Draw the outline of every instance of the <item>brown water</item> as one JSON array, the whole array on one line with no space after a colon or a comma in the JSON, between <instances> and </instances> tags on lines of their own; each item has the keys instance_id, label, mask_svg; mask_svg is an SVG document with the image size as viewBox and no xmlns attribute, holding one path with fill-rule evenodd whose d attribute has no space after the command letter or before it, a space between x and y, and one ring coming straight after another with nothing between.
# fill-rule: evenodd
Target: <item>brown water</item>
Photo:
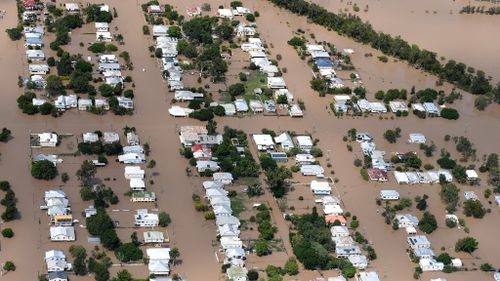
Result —
<instances>
[{"instance_id":1,"label":"brown water","mask_svg":"<svg viewBox=\"0 0 500 281\"><path fill-rule=\"evenodd\" d=\"M333 12L346 9L352 13L352 4L356 3L361 10L356 14L373 25L374 29L396 36L400 36L411 44L416 44L421 47L435 52L440 56L459 61L483 71L492 76L494 81L500 81L500 65L490 62L500 60L498 52L500 41L497 28L500 24L500 17L477 14L460 14L459 12L463 6L469 5L478 6L492 6L487 2L457 0L459 1L445 0L438 1L428 0L415 1L407 0L379 0L375 1L363 0L352 1L340 0L311 0L311 2L318 4ZM368 12L363 11L368 4Z\"/></svg>"},{"instance_id":2,"label":"brown water","mask_svg":"<svg viewBox=\"0 0 500 281\"><path fill-rule=\"evenodd\" d=\"M14 138L7 144L1 144L0 178L10 181L19 199L18 207L23 219L6 224L14 229L16 235L12 240L1 239L0 261L13 260L18 267L18 271L6 274L6 280L33 280L38 272L44 272L42 259L44 250L66 246L49 242L47 236L46 215L38 209L42 192L61 183L36 181L29 176L28 150L28 132L51 131L77 133L96 130L119 130L126 125L135 126L143 141L148 141L153 149L151 158L157 161L155 183L150 189L158 193L158 207L172 215L173 223L169 228L173 246L180 248L183 263L172 270L191 280L219 280L221 266L216 262L212 242L215 236L215 228L212 222L205 222L200 214L195 212L191 199L191 193L199 188L199 179L185 176L186 161L178 154L179 142L176 132L177 126L199 123L191 119L175 119L168 116L168 102L172 97L161 78L155 60L150 57L147 48L151 42L142 33L143 19L139 5L134 1L111 0L106 3L117 8L119 16L113 22L124 36L126 44L123 48L129 51L135 68L132 74L136 84L135 115L127 117L116 117L110 114L100 117L86 113L68 112L58 119L44 116L25 116L16 108L15 101L20 92L16 85L17 76L26 72L22 42L10 42L4 32L1 36L0 73L5 81L2 93L4 100L1 104L0 118L2 125L12 130ZM259 132L263 126L277 130L290 130L311 133L320 140L319 146L330 155L338 182L336 186L348 210L361 220L360 231L373 243L379 257L371 266L378 271L383 280L410 280L414 266L407 258L405 236L402 232L394 233L378 214L375 198L381 188L396 187L406 196L426 193L430 196L429 203L431 212L435 214L442 226L444 219L444 207L439 201L437 186L411 186L397 187L393 181L383 185L366 183L360 178L358 170L350 163L361 153L354 143L355 154L347 151L341 137L352 127L373 133L380 148L392 151L410 150L412 146L402 144L389 145L383 141L382 134L386 129L400 126L404 140L409 132L422 132L439 147L453 151L452 145L443 142L443 135L465 135L478 147L478 155L499 151L497 143L500 126L498 106L490 106L486 112L479 112L473 109L473 98L465 93L464 99L455 105L461 113L460 121L447 121L443 119L418 119L413 116L392 120L379 120L377 116L366 118L335 118L325 108L328 98L321 98L309 88L310 69L285 42L292 37L292 32L300 28L315 34L318 40L332 42L340 48L352 47L357 52L351 57L370 93L383 89L415 85L417 89L434 85L435 79L398 62L381 63L375 58L365 58L363 54L374 50L316 26L310 25L302 18L298 18L276 8L265 1L245 1L246 6L261 13L257 23L262 39L274 47L269 50L274 55L280 53L283 57L280 66L289 68L284 77L294 96L305 101L307 110L303 119L283 117L216 118L220 128L226 125L251 133ZM476 264L487 262L494 263L498 258L499 248L495 234L500 232L498 207L491 206L493 212L481 220L466 219L472 235L480 241ZM113 164L99 172L99 178L116 177L117 181L108 183L120 196L121 202L115 209L135 209L139 205L131 205L122 194L126 189L121 166ZM70 158L59 168L60 172L68 171L72 180L63 188L69 195L76 214L88 205L80 202L75 174L80 162ZM451 247L458 238L466 235L461 231L441 228L429 237L437 251L442 246ZM0 2L0 9L7 10L7 17L0 21L0 31L16 24L14 3ZM448 280L489 280L487 274L479 271L447 275ZM132 213L110 211L110 215L125 225L131 222ZM204 1L168 1L184 14L187 5ZM251 256L247 265L263 268L269 261ZM126 267L139 277L147 274L145 266ZM284 263L287 256L280 253L267 258L277 264ZM86 230L78 229L77 244L86 244ZM298 279L305 280L319 275L319 272L308 271L300 274ZM278 222L281 237L287 235L285 226ZM121 239L127 239L131 232L119 230ZM478 195L485 189L484 185L475 189ZM437 274L423 274L425 280ZM473 260L467 260L466 264L469 268ZM305 201L312 202L312 197L305 197ZM77 280L90 280L94 278L86 277Z\"/></svg>"}]
</instances>

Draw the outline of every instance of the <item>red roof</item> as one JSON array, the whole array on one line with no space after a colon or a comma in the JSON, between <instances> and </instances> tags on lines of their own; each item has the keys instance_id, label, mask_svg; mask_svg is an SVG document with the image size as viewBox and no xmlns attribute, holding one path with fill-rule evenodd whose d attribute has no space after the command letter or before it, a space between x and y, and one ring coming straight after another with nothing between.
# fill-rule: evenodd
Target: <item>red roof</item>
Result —
<instances>
[{"instance_id":1,"label":"red roof","mask_svg":"<svg viewBox=\"0 0 500 281\"><path fill-rule=\"evenodd\" d=\"M385 171L378 169L369 169L368 172L368 174L371 180L387 179L387 173Z\"/></svg>"},{"instance_id":2,"label":"red roof","mask_svg":"<svg viewBox=\"0 0 500 281\"><path fill-rule=\"evenodd\" d=\"M161 5L159 10L155 8L156 9L151 9L154 7L150 5L147 9L148 13L163 13L165 12L165 8L162 6Z\"/></svg>"},{"instance_id":3,"label":"red roof","mask_svg":"<svg viewBox=\"0 0 500 281\"><path fill-rule=\"evenodd\" d=\"M347 221L346 220L344 216L334 215L329 215L325 216L325 222L330 223L335 223L333 222L338 221L342 224L340 225L345 225Z\"/></svg>"},{"instance_id":4,"label":"red roof","mask_svg":"<svg viewBox=\"0 0 500 281\"><path fill-rule=\"evenodd\" d=\"M27 0L23 2L23 6L26 7L34 7L36 4L34 0Z\"/></svg>"}]
</instances>

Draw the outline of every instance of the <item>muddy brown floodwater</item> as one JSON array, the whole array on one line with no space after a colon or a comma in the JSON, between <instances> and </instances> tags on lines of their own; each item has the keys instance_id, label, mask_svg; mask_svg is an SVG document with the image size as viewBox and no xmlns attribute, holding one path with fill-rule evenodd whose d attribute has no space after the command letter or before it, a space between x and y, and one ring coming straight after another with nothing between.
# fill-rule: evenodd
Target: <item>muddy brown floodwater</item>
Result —
<instances>
[{"instance_id":1,"label":"muddy brown floodwater","mask_svg":"<svg viewBox=\"0 0 500 281\"><path fill-rule=\"evenodd\" d=\"M500 55L497 51L500 47L500 37L493 34L498 34L497 28L500 24L500 19L499 15L494 16L477 14L460 14L459 12L463 6L469 5L476 6L493 6L487 2L458 0L457 1L447 0L438 1L430 0L413 1L409 0L380 0L376 1L364 0L349 1L345 0L310 0L333 12L346 9L353 14L352 4L356 3L360 10L356 15L371 23L376 31L381 31L396 36L400 36L411 44L416 44L421 47L435 52L440 56L462 62L483 71L492 76L494 81L500 81L500 65L491 61L500 61ZM363 11L368 4L368 12Z\"/></svg>"},{"instance_id":2,"label":"muddy brown floodwater","mask_svg":"<svg viewBox=\"0 0 500 281\"><path fill-rule=\"evenodd\" d=\"M131 73L135 82L135 115L125 117L117 117L110 114L100 116L70 111L60 118L24 115L16 108L16 98L22 91L16 86L17 76L26 74L23 42L11 42L4 33L0 33L0 73L2 80L0 111L1 126L11 128L14 138L8 144L1 144L0 178L10 181L17 195L21 219L7 224L17 232L12 240L1 238L0 261L13 260L19 269L2 277L7 280L34 280L37 274L44 272L42 257L45 250L64 246L48 242L46 228L38 205L43 191L61 183L36 181L30 175L28 157L28 132L52 131L77 134L98 129L120 131L125 125L136 126L142 140L151 143L153 159L157 161L155 183L151 188L158 195L158 208L171 214L173 222L169 229L172 241L171 246L180 248L182 265L174 267L174 272L194 281L221 279L220 266L216 260L212 243L215 237L215 228L212 222L207 222L193 209L191 195L199 186L199 180L187 177L185 172L186 162L179 154L179 140L175 131L180 125L202 124L192 119L175 119L169 116L167 110L172 97L160 75L159 68L147 49L151 42L142 34L143 16L138 1L109 0L105 2L116 9L119 15L111 24L118 26L125 39L125 49L129 52L136 69ZM404 140L410 132L422 132L440 148L445 147L452 152L453 146L442 141L445 134L468 137L477 147L478 155L500 151L498 145L500 138L499 106L490 106L484 113L473 110L473 97L467 94L454 105L462 114L458 122L441 119L418 119L412 115L406 118L381 120L376 115L365 118L335 118L326 108L331 97L321 98L309 88L311 70L286 43L298 28L314 33L318 41L333 42L339 49L349 47L356 51L352 58L371 96L376 90L399 87L410 88L413 84L418 89L433 86L436 79L400 62L381 63L376 58L377 51L307 22L262 0L244 1L249 8L261 12L257 22L261 38L273 47L269 49L273 56L281 53L280 67L287 67L288 71L284 76L288 86L295 96L305 101L306 109L304 118L274 117L259 116L243 118L216 118L220 128L226 125L251 133L260 132L263 126L276 130L287 130L310 133L320 140L319 145L332 159L335 176L339 181L335 190L341 195L347 210L358 216L361 223L360 230L374 245L379 258L370 265L384 281L411 280L414 265L407 259L405 236L402 232L393 232L377 212L376 197L381 188L397 188L405 196L428 194L430 211L435 214L440 225L444 225L444 205L439 201L438 186L396 186L393 180L385 184L374 184L363 181L359 175L359 170L352 165L353 158L360 157L359 148L354 144L354 153L347 151L342 136L351 128L371 132L381 148L390 151L412 149L407 144L387 145L381 136L387 128L401 127ZM492 211L483 220L465 219L472 233L479 241L479 249L473 257L462 256L468 266L485 262L496 263L500 249L496 236L500 231L498 207L491 205ZM466 234L461 231L442 228L429 236L436 250L443 246L451 253L454 242ZM450 274L423 274L425 280L438 275L456 281L475 280L488 280L492 277L480 270ZM15 1L0 1L0 9L7 11L7 16L0 20L0 31L16 24ZM78 213L86 206L79 199L76 181L64 187ZM100 177L117 177L115 190L124 190L120 166L110 165ZM199 5L209 1L173 0L167 2L173 5L184 15L186 6L193 3ZM68 165L62 164L60 171L66 171L72 176L79 165L77 160L67 160ZM129 224L131 214L110 213L112 217ZM307 280L320 275L315 270L299 274L299 280ZM126 267L139 277L146 275L144 266L136 268ZM84 231L78 230L79 239L76 244L87 245ZM230 1L211 1L213 14L218 5L228 5ZM251 258L246 266L264 266L259 259ZM479 196L487 186L483 185L474 188ZM374 58L365 58L363 53L374 52ZM286 234L287 229L280 224L280 235ZM118 232L123 239L131 233ZM93 280L91 276L77 280Z\"/></svg>"}]
</instances>

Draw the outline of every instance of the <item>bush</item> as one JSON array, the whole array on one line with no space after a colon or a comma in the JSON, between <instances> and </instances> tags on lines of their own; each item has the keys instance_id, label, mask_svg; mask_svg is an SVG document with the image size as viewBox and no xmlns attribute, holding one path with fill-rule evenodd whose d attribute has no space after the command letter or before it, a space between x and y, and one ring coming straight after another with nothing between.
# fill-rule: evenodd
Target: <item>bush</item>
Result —
<instances>
[{"instance_id":1,"label":"bush","mask_svg":"<svg viewBox=\"0 0 500 281\"><path fill-rule=\"evenodd\" d=\"M248 280L251 281L257 281L259 279L259 275L258 271L257 271L253 269L252 269L248 271L247 276Z\"/></svg>"},{"instance_id":2,"label":"bush","mask_svg":"<svg viewBox=\"0 0 500 281\"><path fill-rule=\"evenodd\" d=\"M6 238L12 238L14 235L14 233L12 229L10 228L6 228L2 230L2 236Z\"/></svg>"},{"instance_id":3,"label":"bush","mask_svg":"<svg viewBox=\"0 0 500 281\"><path fill-rule=\"evenodd\" d=\"M161 212L159 215L159 226L163 227L167 227L171 222L171 220L170 215L164 212Z\"/></svg>"},{"instance_id":4,"label":"bush","mask_svg":"<svg viewBox=\"0 0 500 281\"><path fill-rule=\"evenodd\" d=\"M450 228L455 228L457 226L457 222L453 219L447 218L445 221L446 226Z\"/></svg>"},{"instance_id":5,"label":"bush","mask_svg":"<svg viewBox=\"0 0 500 281\"><path fill-rule=\"evenodd\" d=\"M474 238L470 237L466 237L461 239L460 239L456 242L455 247L455 251L460 252L472 253L473 252L478 248L478 244L480 244Z\"/></svg>"},{"instance_id":6,"label":"bush","mask_svg":"<svg viewBox=\"0 0 500 281\"><path fill-rule=\"evenodd\" d=\"M250 22L254 22L255 20L255 16L252 14L247 14L246 16L246 20Z\"/></svg>"},{"instance_id":7,"label":"bush","mask_svg":"<svg viewBox=\"0 0 500 281\"><path fill-rule=\"evenodd\" d=\"M486 213L486 211L481 202L478 200L469 199L464 202L464 214L467 216L472 216L475 218L483 218Z\"/></svg>"},{"instance_id":8,"label":"bush","mask_svg":"<svg viewBox=\"0 0 500 281\"><path fill-rule=\"evenodd\" d=\"M257 256L263 256L268 254L270 250L269 249L268 242L264 240L258 240L255 245L255 249Z\"/></svg>"},{"instance_id":9,"label":"bush","mask_svg":"<svg viewBox=\"0 0 500 281\"><path fill-rule=\"evenodd\" d=\"M436 230L438 225L434 215L430 214L429 212L425 212L422 219L419 221L418 226L421 231L427 234L429 234Z\"/></svg>"},{"instance_id":10,"label":"bush","mask_svg":"<svg viewBox=\"0 0 500 281\"><path fill-rule=\"evenodd\" d=\"M293 275L297 275L299 273L299 269L298 264L295 258L293 257L292 257L288 259L284 266L284 270L286 273L287 274L291 276Z\"/></svg>"},{"instance_id":11,"label":"bush","mask_svg":"<svg viewBox=\"0 0 500 281\"><path fill-rule=\"evenodd\" d=\"M11 261L6 261L3 267L4 270L7 271L15 271L16 269L16 268L15 264Z\"/></svg>"},{"instance_id":12,"label":"bush","mask_svg":"<svg viewBox=\"0 0 500 281\"><path fill-rule=\"evenodd\" d=\"M32 163L31 174L33 177L37 179L50 180L55 178L57 174L57 169L55 165L51 162L48 160L42 160L40 161L34 162Z\"/></svg>"},{"instance_id":13,"label":"bush","mask_svg":"<svg viewBox=\"0 0 500 281\"><path fill-rule=\"evenodd\" d=\"M21 39L22 37L22 26L19 26L19 27L8 29L6 29L6 32L11 40L15 41Z\"/></svg>"}]
</instances>

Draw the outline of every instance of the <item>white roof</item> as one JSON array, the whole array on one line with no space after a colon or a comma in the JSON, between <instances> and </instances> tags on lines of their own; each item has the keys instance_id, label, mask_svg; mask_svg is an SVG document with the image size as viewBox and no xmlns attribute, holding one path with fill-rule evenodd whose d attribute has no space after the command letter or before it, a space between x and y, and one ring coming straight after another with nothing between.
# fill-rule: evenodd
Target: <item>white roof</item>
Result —
<instances>
[{"instance_id":1,"label":"white roof","mask_svg":"<svg viewBox=\"0 0 500 281\"><path fill-rule=\"evenodd\" d=\"M274 145L274 142L272 136L267 134L254 134L253 136L254 142L255 142L257 146L270 146Z\"/></svg>"},{"instance_id":2,"label":"white roof","mask_svg":"<svg viewBox=\"0 0 500 281\"><path fill-rule=\"evenodd\" d=\"M325 205L323 210L326 216L327 215L339 215L343 214L343 209L338 205Z\"/></svg>"},{"instance_id":3,"label":"white roof","mask_svg":"<svg viewBox=\"0 0 500 281\"><path fill-rule=\"evenodd\" d=\"M51 239L53 239L59 236L66 236L68 240L75 240L75 231L73 226L53 226L51 227L50 228L50 233Z\"/></svg>"},{"instance_id":4,"label":"white roof","mask_svg":"<svg viewBox=\"0 0 500 281\"><path fill-rule=\"evenodd\" d=\"M237 111L245 112L249 109L247 104L245 100L243 99L236 99L234 102L234 104L236 108Z\"/></svg>"},{"instance_id":5,"label":"white roof","mask_svg":"<svg viewBox=\"0 0 500 281\"><path fill-rule=\"evenodd\" d=\"M170 248L150 248L145 250L149 259L160 260L169 260L170 258Z\"/></svg>"},{"instance_id":6,"label":"white roof","mask_svg":"<svg viewBox=\"0 0 500 281\"><path fill-rule=\"evenodd\" d=\"M98 29L105 28L109 28L109 24L106 22L95 22L95 28Z\"/></svg>"},{"instance_id":7,"label":"white roof","mask_svg":"<svg viewBox=\"0 0 500 281\"><path fill-rule=\"evenodd\" d=\"M332 189L328 182L324 181L320 181L312 180L310 184L310 186L311 190L316 191L331 191Z\"/></svg>"},{"instance_id":8,"label":"white roof","mask_svg":"<svg viewBox=\"0 0 500 281\"><path fill-rule=\"evenodd\" d=\"M79 7L77 3L65 3L64 6L65 4L65 9L69 11L75 11L79 10Z\"/></svg>"},{"instance_id":9,"label":"white roof","mask_svg":"<svg viewBox=\"0 0 500 281\"><path fill-rule=\"evenodd\" d=\"M358 281L380 281L380 280L377 273L373 271L369 272L359 272L358 275Z\"/></svg>"},{"instance_id":10,"label":"white roof","mask_svg":"<svg viewBox=\"0 0 500 281\"><path fill-rule=\"evenodd\" d=\"M380 196L383 197L397 197L401 196L398 194L400 193L395 190L381 190L380 192Z\"/></svg>"},{"instance_id":11,"label":"white roof","mask_svg":"<svg viewBox=\"0 0 500 281\"><path fill-rule=\"evenodd\" d=\"M225 114L228 115L234 115L236 113L236 109L235 105L231 103L226 103L228 104L220 104L225 110Z\"/></svg>"},{"instance_id":12,"label":"white roof","mask_svg":"<svg viewBox=\"0 0 500 281\"><path fill-rule=\"evenodd\" d=\"M410 137L409 142L412 143L424 143L426 142L426 138L423 134L417 133L410 133L409 136Z\"/></svg>"},{"instance_id":13,"label":"white roof","mask_svg":"<svg viewBox=\"0 0 500 281\"><path fill-rule=\"evenodd\" d=\"M231 18L233 15L232 11L230 10L232 9L218 9L217 15L221 16L222 17L226 17Z\"/></svg>"},{"instance_id":14,"label":"white roof","mask_svg":"<svg viewBox=\"0 0 500 281\"><path fill-rule=\"evenodd\" d=\"M185 117L187 116L195 110L189 108L185 108L180 106L173 105L168 111L169 111L169 114L175 117Z\"/></svg>"},{"instance_id":15,"label":"white roof","mask_svg":"<svg viewBox=\"0 0 500 281\"><path fill-rule=\"evenodd\" d=\"M478 178L478 175L476 171L474 170L466 170L466 172L467 178L472 179Z\"/></svg>"},{"instance_id":16,"label":"white roof","mask_svg":"<svg viewBox=\"0 0 500 281\"><path fill-rule=\"evenodd\" d=\"M319 175L317 174L322 174L324 173L324 169L319 165L302 165L301 168L301 173L308 174L313 173Z\"/></svg>"},{"instance_id":17,"label":"white roof","mask_svg":"<svg viewBox=\"0 0 500 281\"><path fill-rule=\"evenodd\" d=\"M145 183L143 179L137 178L131 178L130 181L130 187L133 188L143 188L144 190L145 186Z\"/></svg>"},{"instance_id":18,"label":"white roof","mask_svg":"<svg viewBox=\"0 0 500 281\"><path fill-rule=\"evenodd\" d=\"M310 136L297 136L296 139L298 143L299 146L312 146L313 144L312 140Z\"/></svg>"}]
</instances>

